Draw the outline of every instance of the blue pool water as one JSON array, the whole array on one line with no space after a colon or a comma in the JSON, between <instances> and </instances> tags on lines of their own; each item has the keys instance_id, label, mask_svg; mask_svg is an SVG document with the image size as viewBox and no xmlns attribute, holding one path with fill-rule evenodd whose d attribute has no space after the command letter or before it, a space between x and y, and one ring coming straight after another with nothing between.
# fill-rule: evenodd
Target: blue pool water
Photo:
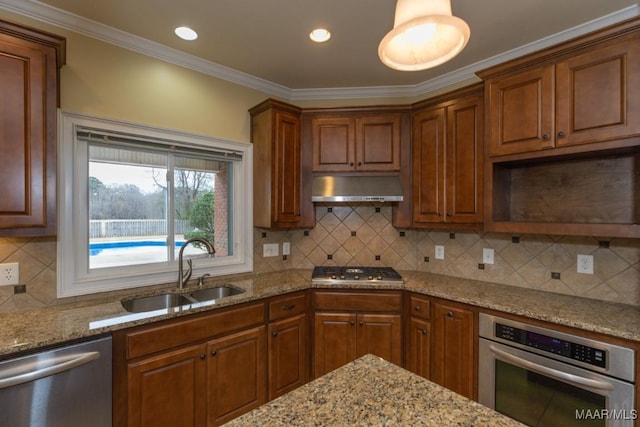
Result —
<instances>
[{"instance_id":1,"label":"blue pool water","mask_svg":"<svg viewBox=\"0 0 640 427\"><path fill-rule=\"evenodd\" d=\"M167 246L165 241L115 241L111 242L90 243L89 247L90 251L90 256L95 256L101 253L105 250L120 249L138 248L153 247L166 247ZM176 247L180 247L185 241L176 241L175 244Z\"/></svg>"}]
</instances>

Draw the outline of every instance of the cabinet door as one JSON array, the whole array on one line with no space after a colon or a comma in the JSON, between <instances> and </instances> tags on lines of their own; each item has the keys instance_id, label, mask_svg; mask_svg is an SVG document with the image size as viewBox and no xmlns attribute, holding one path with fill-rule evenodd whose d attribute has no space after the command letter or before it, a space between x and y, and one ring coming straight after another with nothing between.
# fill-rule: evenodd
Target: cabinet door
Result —
<instances>
[{"instance_id":1,"label":"cabinet door","mask_svg":"<svg viewBox=\"0 0 640 427\"><path fill-rule=\"evenodd\" d=\"M308 333L307 323L308 319L306 315L300 315L295 317L282 320L270 324L268 332L268 364L269 392L268 399L271 400L308 382Z\"/></svg>"},{"instance_id":2,"label":"cabinet door","mask_svg":"<svg viewBox=\"0 0 640 427\"><path fill-rule=\"evenodd\" d=\"M209 356L207 377L208 413L208 426L215 426L220 425L266 402L266 359L265 326L259 327L214 340L207 344L207 349Z\"/></svg>"},{"instance_id":3,"label":"cabinet door","mask_svg":"<svg viewBox=\"0 0 640 427\"><path fill-rule=\"evenodd\" d=\"M56 226L56 120L57 78L55 49L5 34L0 34L0 92L2 100L0 104L0 115L2 122L0 129L0 148L4 161L0 170L0 234L7 236L55 235Z\"/></svg>"},{"instance_id":4,"label":"cabinet door","mask_svg":"<svg viewBox=\"0 0 640 427\"><path fill-rule=\"evenodd\" d=\"M317 117L312 119L312 165L313 172L342 172L353 171L355 166L355 123L353 117Z\"/></svg>"},{"instance_id":5,"label":"cabinet door","mask_svg":"<svg viewBox=\"0 0 640 427\"><path fill-rule=\"evenodd\" d=\"M543 150L554 146L554 65L549 65L512 76L486 81L486 95L488 99L488 122L489 152L491 156Z\"/></svg>"},{"instance_id":6,"label":"cabinet door","mask_svg":"<svg viewBox=\"0 0 640 427\"><path fill-rule=\"evenodd\" d=\"M275 226L292 226L300 222L300 117L291 113L276 110L275 114L274 169L272 211Z\"/></svg>"},{"instance_id":7,"label":"cabinet door","mask_svg":"<svg viewBox=\"0 0 640 427\"><path fill-rule=\"evenodd\" d=\"M483 189L483 163L484 159L483 144L483 102L481 97L471 97L459 101L447 107L446 165L446 221L454 223L481 223L483 219L482 201Z\"/></svg>"},{"instance_id":8,"label":"cabinet door","mask_svg":"<svg viewBox=\"0 0 640 427\"><path fill-rule=\"evenodd\" d=\"M372 171L400 171L400 116L396 114L387 114L389 115L371 116L364 116L356 118L356 170L365 172Z\"/></svg>"},{"instance_id":9,"label":"cabinet door","mask_svg":"<svg viewBox=\"0 0 640 427\"><path fill-rule=\"evenodd\" d=\"M357 358L356 347L356 336L357 332L356 323L356 314L350 313L315 313L314 318L314 358L313 362L315 379Z\"/></svg>"},{"instance_id":10,"label":"cabinet door","mask_svg":"<svg viewBox=\"0 0 640 427\"><path fill-rule=\"evenodd\" d=\"M444 173L445 139L445 121L446 117L445 108L438 108L420 112L414 115L413 120L413 172L414 176L413 191L413 220L415 224L442 222L445 209L445 177Z\"/></svg>"},{"instance_id":11,"label":"cabinet door","mask_svg":"<svg viewBox=\"0 0 640 427\"><path fill-rule=\"evenodd\" d=\"M610 46L602 47L574 57L560 63L556 67L557 82L556 93L557 98L556 125L557 146L574 145L615 139L640 134L640 99L635 92L640 85L640 41L634 39L622 41Z\"/></svg>"},{"instance_id":12,"label":"cabinet door","mask_svg":"<svg viewBox=\"0 0 640 427\"><path fill-rule=\"evenodd\" d=\"M407 360L407 369L429 380L431 367L430 347L431 327L429 322L412 316L409 322Z\"/></svg>"},{"instance_id":13,"label":"cabinet door","mask_svg":"<svg viewBox=\"0 0 640 427\"><path fill-rule=\"evenodd\" d=\"M358 323L357 342L357 358L368 354L374 354L401 367L402 365L402 337L401 316L390 314L358 314L357 319Z\"/></svg>"},{"instance_id":14,"label":"cabinet door","mask_svg":"<svg viewBox=\"0 0 640 427\"><path fill-rule=\"evenodd\" d=\"M455 306L451 306L438 303L434 305L433 328L433 344L432 348L433 366L431 380L469 398L474 399L475 367L476 359L474 351L474 312Z\"/></svg>"},{"instance_id":15,"label":"cabinet door","mask_svg":"<svg viewBox=\"0 0 640 427\"><path fill-rule=\"evenodd\" d=\"M129 388L128 393L128 425L133 427L169 425L179 427L206 426L206 401L203 397L206 389L206 357L204 345L198 345L170 352L138 362L129 364L127 370Z\"/></svg>"}]
</instances>

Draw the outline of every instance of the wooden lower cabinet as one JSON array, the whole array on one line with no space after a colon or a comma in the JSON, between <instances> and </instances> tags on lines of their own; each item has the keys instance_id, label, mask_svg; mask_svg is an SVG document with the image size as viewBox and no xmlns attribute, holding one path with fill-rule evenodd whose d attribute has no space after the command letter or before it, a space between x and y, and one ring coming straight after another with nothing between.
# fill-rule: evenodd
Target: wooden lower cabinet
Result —
<instances>
[{"instance_id":1,"label":"wooden lower cabinet","mask_svg":"<svg viewBox=\"0 0 640 427\"><path fill-rule=\"evenodd\" d=\"M464 306L437 302L433 304L432 325L432 363L431 380L471 399L476 399L476 385L477 360L475 346L477 332L476 327L475 313Z\"/></svg>"},{"instance_id":2,"label":"wooden lower cabinet","mask_svg":"<svg viewBox=\"0 0 640 427\"><path fill-rule=\"evenodd\" d=\"M265 325L211 341L207 345L208 360L207 365L208 426L218 426L266 402L266 367L264 361L266 352Z\"/></svg>"},{"instance_id":3,"label":"wooden lower cabinet","mask_svg":"<svg viewBox=\"0 0 640 427\"><path fill-rule=\"evenodd\" d=\"M431 379L431 352L430 348L431 340L431 324L427 321L412 317L408 323L408 337L407 348L406 369L419 375L427 379Z\"/></svg>"},{"instance_id":4,"label":"wooden lower cabinet","mask_svg":"<svg viewBox=\"0 0 640 427\"><path fill-rule=\"evenodd\" d=\"M402 365L402 335L401 316L397 314L348 313L314 313L314 374L316 378L366 354L374 354L400 366Z\"/></svg>"},{"instance_id":5,"label":"wooden lower cabinet","mask_svg":"<svg viewBox=\"0 0 640 427\"><path fill-rule=\"evenodd\" d=\"M128 391L128 399L127 412L128 426L135 427L169 425L173 427L205 426L206 402L202 397L206 387L206 345L194 345L130 364L127 369Z\"/></svg>"},{"instance_id":6,"label":"wooden lower cabinet","mask_svg":"<svg viewBox=\"0 0 640 427\"><path fill-rule=\"evenodd\" d=\"M268 329L268 399L272 400L308 382L308 318L306 314L293 317L271 323Z\"/></svg>"}]
</instances>

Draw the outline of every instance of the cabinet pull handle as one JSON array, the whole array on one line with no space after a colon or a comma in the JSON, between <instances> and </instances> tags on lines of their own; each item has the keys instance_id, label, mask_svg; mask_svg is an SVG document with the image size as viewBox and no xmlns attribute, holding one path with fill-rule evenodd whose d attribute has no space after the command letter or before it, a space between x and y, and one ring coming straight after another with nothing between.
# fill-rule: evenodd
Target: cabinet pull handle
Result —
<instances>
[{"instance_id":1,"label":"cabinet pull handle","mask_svg":"<svg viewBox=\"0 0 640 427\"><path fill-rule=\"evenodd\" d=\"M215 356L214 357L217 355L217 351L216 350L212 350L214 351L211 351L211 356Z\"/></svg>"},{"instance_id":2,"label":"cabinet pull handle","mask_svg":"<svg viewBox=\"0 0 640 427\"><path fill-rule=\"evenodd\" d=\"M278 335L278 331L273 331L272 334L273 338L274 337Z\"/></svg>"},{"instance_id":3,"label":"cabinet pull handle","mask_svg":"<svg viewBox=\"0 0 640 427\"><path fill-rule=\"evenodd\" d=\"M200 358L201 360L205 360L206 356L206 354L202 353L204 354L200 354Z\"/></svg>"},{"instance_id":4,"label":"cabinet pull handle","mask_svg":"<svg viewBox=\"0 0 640 427\"><path fill-rule=\"evenodd\" d=\"M544 134L542 138L543 140L548 141L550 138L549 134Z\"/></svg>"},{"instance_id":5,"label":"cabinet pull handle","mask_svg":"<svg viewBox=\"0 0 640 427\"><path fill-rule=\"evenodd\" d=\"M290 305L283 306L280 308L284 311L292 310L297 305L294 304Z\"/></svg>"},{"instance_id":6,"label":"cabinet pull handle","mask_svg":"<svg viewBox=\"0 0 640 427\"><path fill-rule=\"evenodd\" d=\"M561 130L558 134L559 139L560 138L564 138L565 137L565 133L562 131Z\"/></svg>"},{"instance_id":7,"label":"cabinet pull handle","mask_svg":"<svg viewBox=\"0 0 640 427\"><path fill-rule=\"evenodd\" d=\"M454 316L453 312L449 311L446 314L447 317L449 318L453 318Z\"/></svg>"}]
</instances>

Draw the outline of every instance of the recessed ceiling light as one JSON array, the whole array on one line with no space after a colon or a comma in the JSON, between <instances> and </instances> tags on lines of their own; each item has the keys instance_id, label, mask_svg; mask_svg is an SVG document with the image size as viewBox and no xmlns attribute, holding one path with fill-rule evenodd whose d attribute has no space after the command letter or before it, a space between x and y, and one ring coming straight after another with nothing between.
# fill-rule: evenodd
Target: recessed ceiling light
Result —
<instances>
[{"instance_id":1,"label":"recessed ceiling light","mask_svg":"<svg viewBox=\"0 0 640 427\"><path fill-rule=\"evenodd\" d=\"M309 35L310 39L314 41L315 42L320 43L325 42L330 39L331 35L331 33L327 30L323 28L317 28L312 31Z\"/></svg>"},{"instance_id":2,"label":"recessed ceiling light","mask_svg":"<svg viewBox=\"0 0 640 427\"><path fill-rule=\"evenodd\" d=\"M197 39L198 35L194 30L188 27L183 26L181 27L177 27L174 31L177 36L185 40L189 40L189 41Z\"/></svg>"}]
</instances>

